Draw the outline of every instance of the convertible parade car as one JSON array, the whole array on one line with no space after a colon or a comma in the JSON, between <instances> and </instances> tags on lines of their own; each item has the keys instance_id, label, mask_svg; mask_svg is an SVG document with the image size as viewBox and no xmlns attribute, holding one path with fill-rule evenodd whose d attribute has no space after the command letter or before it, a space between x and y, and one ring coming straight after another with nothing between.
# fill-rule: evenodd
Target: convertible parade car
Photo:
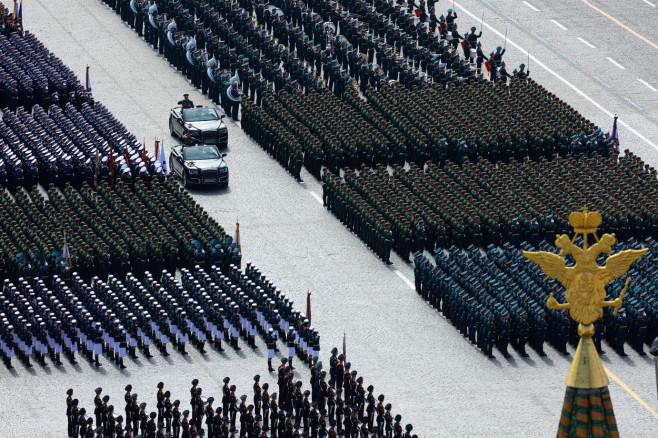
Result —
<instances>
[{"instance_id":1,"label":"convertible parade car","mask_svg":"<svg viewBox=\"0 0 658 438\"><path fill-rule=\"evenodd\" d=\"M209 144L216 145L221 148L226 147L228 143L228 133L227 128L223 121L224 115L220 116L214 108L210 107L198 107L185 109L177 107L170 110L169 125L169 129L172 136L184 139L188 133L196 144Z\"/></svg>"},{"instance_id":2,"label":"convertible parade car","mask_svg":"<svg viewBox=\"0 0 658 438\"><path fill-rule=\"evenodd\" d=\"M205 185L215 185L228 186L229 178L229 172L228 167L224 161L225 153L220 153L215 145L202 145L188 146L176 145L171 151L169 161L169 169L182 179L182 183L185 188L192 184Z\"/></svg>"}]
</instances>

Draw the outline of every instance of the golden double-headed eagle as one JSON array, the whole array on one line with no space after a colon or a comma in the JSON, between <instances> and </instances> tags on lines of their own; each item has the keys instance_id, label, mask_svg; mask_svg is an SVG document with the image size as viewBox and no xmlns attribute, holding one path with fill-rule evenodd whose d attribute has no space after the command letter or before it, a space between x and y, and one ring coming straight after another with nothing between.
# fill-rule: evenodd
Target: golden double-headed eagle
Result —
<instances>
[{"instance_id":1,"label":"golden double-headed eagle","mask_svg":"<svg viewBox=\"0 0 658 438\"><path fill-rule=\"evenodd\" d=\"M556 310L569 309L572 318L584 326L588 326L603 316L603 307L614 307L616 312L622 306L623 296L630 279L627 279L626 285L619 297L611 301L605 301L606 295L605 287L611 281L624 275L628 270L633 262L642 257L649 250L624 250L607 258L605 265L599 266L596 261L600 253L610 254L612 246L616 243L615 234L605 234L599 239L595 231L602 221L600 213L587 211L586 206L582 212L574 212L569 217L569 221L575 232L572 240L566 235L558 235L554 244L561 250L559 255L546 251L533 252L523 251L524 256L539 265L546 275L561 282L566 289L565 297L568 303L559 304L552 293L547 301L548 308ZM572 266L566 266L565 255L571 255L576 263ZM579 233L583 236L583 247L576 246L574 242ZM591 233L597 242L588 248L587 238Z\"/></svg>"}]
</instances>

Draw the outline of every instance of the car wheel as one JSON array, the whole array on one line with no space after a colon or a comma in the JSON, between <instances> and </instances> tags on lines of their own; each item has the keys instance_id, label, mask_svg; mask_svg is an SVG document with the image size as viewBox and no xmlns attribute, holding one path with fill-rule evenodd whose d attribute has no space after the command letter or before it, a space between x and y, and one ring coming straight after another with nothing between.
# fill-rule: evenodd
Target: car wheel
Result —
<instances>
[{"instance_id":1,"label":"car wheel","mask_svg":"<svg viewBox=\"0 0 658 438\"><path fill-rule=\"evenodd\" d=\"M173 165L173 160L170 156L169 163L169 172L172 172L177 176L175 169Z\"/></svg>"},{"instance_id":2,"label":"car wheel","mask_svg":"<svg viewBox=\"0 0 658 438\"><path fill-rule=\"evenodd\" d=\"M170 117L169 124L170 135L175 138L176 136L176 135L173 128L173 123L171 119Z\"/></svg>"},{"instance_id":3,"label":"car wheel","mask_svg":"<svg viewBox=\"0 0 658 438\"><path fill-rule=\"evenodd\" d=\"M187 173L184 171L183 170L182 180L182 184L185 189L187 189L189 185L187 177Z\"/></svg>"}]
</instances>

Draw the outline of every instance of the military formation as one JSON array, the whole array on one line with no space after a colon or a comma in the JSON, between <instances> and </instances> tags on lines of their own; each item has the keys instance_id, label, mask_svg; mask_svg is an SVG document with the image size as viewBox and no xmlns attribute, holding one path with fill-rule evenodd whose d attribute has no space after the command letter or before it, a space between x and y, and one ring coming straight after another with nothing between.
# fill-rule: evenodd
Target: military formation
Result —
<instances>
[{"instance_id":1,"label":"military formation","mask_svg":"<svg viewBox=\"0 0 658 438\"><path fill-rule=\"evenodd\" d=\"M363 89L368 85L379 88L391 81L398 81L407 86L427 86L433 82L442 85L451 82L482 81L482 76L469 49L478 45L475 29L459 38L465 38L465 57L460 57L457 45L450 42L456 31L455 14L452 10L437 20L433 3L420 5L427 19L419 22L414 12L394 3L379 2L378 8L366 2L344 3L309 2L304 4L280 1L267 2L221 2L216 5L201 1L136 1L103 0L111 7L150 44L157 49L199 89L226 109L230 109L230 90L234 87L241 89L243 95L259 102L264 93L285 90L291 93L305 93L325 88L341 96L347 89L359 86ZM491 58L492 71L497 71L502 61L501 48ZM492 78L496 80L501 76L494 74ZM429 15L435 20L431 26Z\"/></svg>"},{"instance_id":2,"label":"military formation","mask_svg":"<svg viewBox=\"0 0 658 438\"><path fill-rule=\"evenodd\" d=\"M158 277L147 271L139 279L131 272L123 282L111 274L104 280L95 275L90 284L74 273L69 280L56 275L50 279L43 277L31 279L19 278L16 284L5 278L0 298L0 314L2 318L0 329L0 352L7 367L12 368L12 359L16 357L28 367L33 367L32 361L44 366L48 357L58 366L62 365L62 355L72 363L76 363L76 353L96 366L101 366L100 358L104 356L122 369L126 357L136 358L139 350L145 357L152 357L151 345L167 357L169 345L185 356L188 343L204 354L206 347L223 351L222 342L240 351L240 338L250 348L257 349L256 338L261 336L269 348L277 350L277 340L288 347L286 361L292 369L295 357L310 367L320 355L320 337L304 314L293 308L293 302L254 266L248 263L244 272L232 264L225 268L215 265L207 265L208 271L198 265L191 269L183 268L180 283L166 270ZM271 373L273 354L267 360Z\"/></svg>"},{"instance_id":3,"label":"military formation","mask_svg":"<svg viewBox=\"0 0 658 438\"><path fill-rule=\"evenodd\" d=\"M517 245L525 241L536 247L541 241L553 242L556 235L569 232L568 214L584 204L603 213L602 231L617 234L619 239L658 237L658 183L655 170L628 151L624 156L595 154L590 157L583 154L550 161L543 158L537 162L530 160L494 164L483 158L476 163L466 162L460 167L449 160L442 168L430 161L423 169L413 163L407 170L395 164L389 169L380 164L373 168L363 166L359 172L346 169L342 178L325 170L323 177L323 192L326 206L381 256L379 248L391 247L406 261L411 252L438 248L498 245L508 242ZM547 186L547 181L557 181L556 188Z\"/></svg>"},{"instance_id":4,"label":"military formation","mask_svg":"<svg viewBox=\"0 0 658 438\"><path fill-rule=\"evenodd\" d=\"M7 108L14 110L21 106L29 111L35 105L39 105L47 110L52 104L80 103L88 100L90 96L81 84L75 74L57 57L52 54L32 33L19 31L13 32L1 32L0 37L0 108Z\"/></svg>"},{"instance_id":5,"label":"military formation","mask_svg":"<svg viewBox=\"0 0 658 438\"><path fill-rule=\"evenodd\" d=\"M0 184L14 192L19 185L29 188L38 183L46 186L52 183L60 187L69 182L79 188L83 180L91 184L95 181L133 180L139 177L164 177L164 169L136 138L100 103L94 101L90 90L81 85L74 73L29 32L14 32L7 36L0 33L0 107L3 111L0 127Z\"/></svg>"},{"instance_id":6,"label":"military formation","mask_svg":"<svg viewBox=\"0 0 658 438\"><path fill-rule=\"evenodd\" d=\"M546 300L552 292L559 301L564 301L564 287L556 280L547 278L539 268L524 257L521 250L533 250L533 246L524 241L518 248L508 242L499 248L491 244L483 254L474 244L463 250L453 246L435 251L433 263L419 251L414 254L415 290L431 305L448 319L461 334L491 358L495 347L505 357L509 356L509 345L522 356L528 356L527 346L543 356L545 342L564 354L568 354L567 343L575 348L578 342L577 323L570 319L566 310L552 310L547 307ZM618 355L625 356L625 345L629 345L640 354L645 355L644 346L649 345L658 334L656 307L658 298L655 277L658 244L653 237L642 240L630 239L619 244L617 250L649 248L647 257L631 267L628 276L633 279L626 293L623 307L615 314L612 309L606 309L603 318L596 323L595 343L600 353L604 353L601 343L603 339ZM607 292L612 298L620 295L624 282L623 278L612 285ZM552 243L541 242L539 250L557 252Z\"/></svg>"},{"instance_id":7,"label":"military formation","mask_svg":"<svg viewBox=\"0 0 658 438\"><path fill-rule=\"evenodd\" d=\"M165 180L154 179L149 182L139 179L132 185L120 181L112 188L104 181L95 189L84 183L80 191L67 184L61 191L51 184L44 195L36 186L29 193L20 187L13 199L5 192L0 192L2 211L0 218L0 266L2 278L11 279L41 277L49 280L54 274L66 279L75 271L88 284L95 275L105 281L110 273L123 281L129 271L140 278L147 270L158 277L164 268L173 272L179 267L203 264L227 267L232 264L241 265L241 254L238 246L222 227L188 195L171 176ZM65 242L69 250L68 258L62 254Z\"/></svg>"},{"instance_id":8,"label":"military formation","mask_svg":"<svg viewBox=\"0 0 658 438\"><path fill-rule=\"evenodd\" d=\"M221 2L215 5L199 1L134 1L104 0L197 87L223 108L228 115L238 120L238 105L242 105L242 116L246 131L299 181L302 164L319 180L323 165L335 173L344 168L358 169L361 165L415 163L421 167L429 160L443 165L447 159L460 163L484 157L494 163L509 160L598 153L606 156L616 147L612 139L562 101L530 79L525 64L508 74L503 59L505 47L498 47L486 57L479 41L482 32L473 27L462 35L457 29L457 13L451 9L437 19L436 2L402 3L383 1L334 2ZM490 70L490 81L483 80L482 63ZM323 112L309 116L309 108ZM257 110L262 106L270 117Z\"/></svg>"},{"instance_id":9,"label":"military formation","mask_svg":"<svg viewBox=\"0 0 658 438\"><path fill-rule=\"evenodd\" d=\"M253 376L253 395L239 394L230 377L225 377L217 399L210 395L214 391L202 388L198 379L191 380L189 404L175 398L171 391L165 389L165 382L159 382L153 390L155 398L145 396L130 384L126 385L123 399L117 402L120 407L115 408L111 396L103 393L103 388L96 387L89 413L72 389L66 391L66 412L69 438L129 438L138 436L148 438L189 438L205 436L209 438L264 437L279 438L294 437L335 438L339 436L378 438L414 438L413 425L403 424L401 415L392 413L392 405L387 402L384 394L375 395L373 385L364 386L364 380L334 347L327 372L321 361L315 360L311 368L310 389L304 389L304 384L295 375L294 370L283 358L277 370L277 390L258 375Z\"/></svg>"}]
</instances>

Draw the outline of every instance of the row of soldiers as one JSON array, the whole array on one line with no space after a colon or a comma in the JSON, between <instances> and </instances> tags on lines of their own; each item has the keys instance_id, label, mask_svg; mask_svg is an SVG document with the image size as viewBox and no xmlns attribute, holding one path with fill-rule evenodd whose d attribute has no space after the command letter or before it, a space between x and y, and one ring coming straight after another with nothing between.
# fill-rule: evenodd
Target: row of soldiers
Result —
<instances>
[{"instance_id":1,"label":"row of soldiers","mask_svg":"<svg viewBox=\"0 0 658 438\"><path fill-rule=\"evenodd\" d=\"M382 393L375 398L373 385L364 388L364 380L334 347L330 360L329 380L321 362L316 360L311 368L310 390L306 390L284 358L277 372L278 392L270 392L269 382L261 383L261 375L254 375L252 404L248 404L249 395L236 396L237 388L228 376L224 378L220 398L208 397L197 379L191 380L189 408L185 410L181 400L174 398L163 382L157 383L154 407L147 411L148 402L139 402L140 397L129 383L124 389L125 417L113 406L110 395L102 395L104 389L96 387L93 402L93 411L87 412L78 399L73 397L73 389L67 389L66 412L69 438L129 438L139 436L147 438L187 438L205 436L210 438L261 437L281 438L292 437L334 438L338 436L376 438L415 438L412 424L402 425L402 416L391 412L392 406Z\"/></svg>"},{"instance_id":2,"label":"row of soldiers","mask_svg":"<svg viewBox=\"0 0 658 438\"><path fill-rule=\"evenodd\" d=\"M510 343L521 356L527 356L526 346L530 346L544 356L544 343L548 342L561 353L568 354L567 346L568 342L575 348L578 342L577 325L569 319L566 311L550 310L545 303L551 292L560 300L564 300L564 289L556 280L547 278L541 270L524 258L521 249L532 250L532 246L525 241L519 248L506 243L501 249L490 245L484 254L473 245L463 250L453 247L436 251L433 264L420 251L414 254L415 287L418 293L436 309L444 314L460 332L492 358L494 346L507 358ZM627 248L639 249L643 246L650 248L647 259L633 266L628 274L634 279L625 296L624 306L617 313L606 311L602 320L596 323L595 346L603 353L601 343L604 339L618 354L625 356L624 346L628 342L639 354L645 354L644 349L658 333L653 313L657 298L652 266L658 256L656 240L650 238L641 243L633 238L621 243L619 250ZM611 297L620 295L624 280L613 283L608 291ZM538 248L545 251L556 251L552 244L543 241Z\"/></svg>"},{"instance_id":3,"label":"row of soldiers","mask_svg":"<svg viewBox=\"0 0 658 438\"><path fill-rule=\"evenodd\" d=\"M90 285L75 273L69 281L55 275L48 285L41 277L31 281L23 278L15 285L5 279L0 300L0 315L2 319L0 330L0 353L8 367L12 367L11 360L17 356L29 367L31 357L43 365L48 356L58 365L62 364L60 354L64 354L75 364L75 353L79 351L93 364L100 366L100 357L104 354L121 368L125 368L124 357L136 357L138 349L151 358L151 344L168 356L167 346L172 343L181 354L187 354L186 346L189 342L205 354L206 342L223 352L222 339L239 351L239 341L242 337L250 347L257 348L256 339L260 334L267 342L268 350L279 338L288 345L288 361L292 368L293 357L299 357L310 365L320 352L319 335L305 316L293 308L293 302L254 266L249 263L245 272L232 264L225 274L216 266L208 273L198 265L193 270L183 269L180 283L165 270L160 279L147 272L140 281L130 272L124 283L110 274L107 283L96 276Z\"/></svg>"},{"instance_id":4,"label":"row of soldiers","mask_svg":"<svg viewBox=\"0 0 658 438\"><path fill-rule=\"evenodd\" d=\"M6 192L0 192L0 203L3 207L0 217L0 265L3 278L36 277L50 278L55 273L62 275L60 262L76 271L88 283L94 275L104 280L112 273L122 280L130 270L139 277L147 270L158 276L164 268L174 272L177 267L204 264L226 267L232 264L240 265L241 254L238 246L217 222L213 219L171 177L163 181L155 179L148 183L138 179L133 186L118 182L113 189L104 181L95 189L84 184L79 192L67 184L62 192L51 185L44 195L37 187L28 193L20 189L13 200ZM61 260L64 242L69 250L69 256Z\"/></svg>"},{"instance_id":5,"label":"row of soldiers","mask_svg":"<svg viewBox=\"0 0 658 438\"><path fill-rule=\"evenodd\" d=\"M597 154L591 157L569 157L563 159L502 163L495 165L482 158L475 164L469 162L460 167L449 161L442 169L430 161L424 170L412 163L407 170L395 164L390 170L381 165L371 168L363 167L359 173L347 169L343 175L344 182L336 175L328 173L323 178L323 190L327 199L345 199L338 205L357 204L364 221L370 223L382 222L377 228L391 228L393 247L405 260L410 252L427 249L474 246L500 245L507 242L517 245L525 240L536 247L542 241L552 242L556 235L569 231L568 212L586 203L604 212L603 231L617 234L620 239L658 237L658 206L655 201L658 191L654 168L647 167L634 155L604 157ZM365 227L358 235L368 242L371 227ZM546 190L545 181L557 181L557 190ZM343 209L329 203L332 210L340 217L345 215ZM630 198L624 194L632 193L633 205L623 201ZM354 224L350 218L346 224L353 229ZM582 181L591 182L583 189Z\"/></svg>"}]
</instances>

